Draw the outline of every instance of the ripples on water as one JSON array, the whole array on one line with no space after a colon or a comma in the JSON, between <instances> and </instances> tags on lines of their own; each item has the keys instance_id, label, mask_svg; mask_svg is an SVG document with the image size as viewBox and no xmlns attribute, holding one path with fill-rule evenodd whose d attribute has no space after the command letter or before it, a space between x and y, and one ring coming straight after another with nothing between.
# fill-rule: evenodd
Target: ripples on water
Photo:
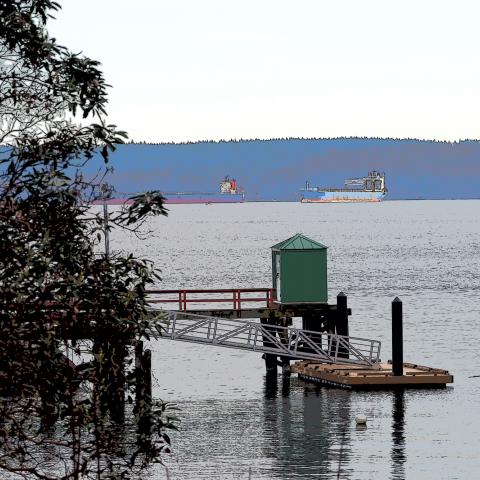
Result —
<instances>
[{"instance_id":1,"label":"ripples on water","mask_svg":"<svg viewBox=\"0 0 480 480\"><path fill-rule=\"evenodd\" d=\"M112 248L123 248L152 259L163 272L162 288L270 287L270 246L300 231L328 246L330 303L341 289L346 292L353 315L350 319L350 334L382 340L382 359L390 359L390 303L397 294L404 302L405 360L449 369L455 374L455 387L442 390L410 390L403 393L381 392L354 392L306 384L293 377L287 382L280 375L275 383L267 383L260 354L165 341L152 343L156 380L155 395L182 407L182 429L173 436L174 452L167 460L170 479L286 479L298 478L401 479L457 479L477 478L480 465L478 456L480 391L480 378L468 378L479 373L480 213L480 201L424 201L386 202L376 205L360 204L302 205L298 203L256 203L232 205L170 206L170 217L151 220L152 236L143 243L119 233L112 234ZM369 418L367 428L356 428L354 418L360 412ZM163 469L152 470L150 478L167 478Z\"/></svg>"}]
</instances>

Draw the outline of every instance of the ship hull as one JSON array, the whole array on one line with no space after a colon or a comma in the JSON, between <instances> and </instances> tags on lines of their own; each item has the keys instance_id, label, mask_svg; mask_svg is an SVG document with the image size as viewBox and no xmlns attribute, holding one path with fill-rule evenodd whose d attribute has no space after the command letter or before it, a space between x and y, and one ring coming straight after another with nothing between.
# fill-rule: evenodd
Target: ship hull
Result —
<instances>
[{"instance_id":1,"label":"ship hull","mask_svg":"<svg viewBox=\"0 0 480 480\"><path fill-rule=\"evenodd\" d=\"M336 191L334 190L330 191L324 190L326 191L303 191L301 202L304 203L362 203L379 202L383 200L386 194L382 192L360 191L351 190L353 191L340 190Z\"/></svg>"},{"instance_id":2,"label":"ship hull","mask_svg":"<svg viewBox=\"0 0 480 480\"><path fill-rule=\"evenodd\" d=\"M383 201L379 199L303 199L302 198L301 203L377 203L381 201Z\"/></svg>"},{"instance_id":3,"label":"ship hull","mask_svg":"<svg viewBox=\"0 0 480 480\"><path fill-rule=\"evenodd\" d=\"M175 193L171 194L165 193L165 197L164 204L202 204L225 203L244 203L244 194L211 194L207 193L203 194ZM133 203L132 199L124 198L109 198L105 203L109 205L129 205ZM92 204L103 204L105 200L94 200Z\"/></svg>"},{"instance_id":4,"label":"ship hull","mask_svg":"<svg viewBox=\"0 0 480 480\"><path fill-rule=\"evenodd\" d=\"M171 194L165 193L165 199L166 197L165 203L170 204L201 204L224 203L240 203L244 202L244 196L241 194L193 194L192 195L186 194Z\"/></svg>"}]
</instances>

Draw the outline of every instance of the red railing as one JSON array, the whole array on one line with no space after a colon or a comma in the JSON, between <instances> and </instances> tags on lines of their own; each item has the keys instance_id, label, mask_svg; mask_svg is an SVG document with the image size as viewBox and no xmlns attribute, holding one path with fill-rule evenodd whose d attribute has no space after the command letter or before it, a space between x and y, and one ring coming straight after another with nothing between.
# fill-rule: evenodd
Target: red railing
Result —
<instances>
[{"instance_id":1,"label":"red railing","mask_svg":"<svg viewBox=\"0 0 480 480\"><path fill-rule=\"evenodd\" d=\"M149 297L149 303L178 303L178 311L187 311L187 305L195 303L228 303L233 302L233 310L242 310L242 303L263 303L267 308L272 306L275 296L275 290L267 288L251 288L249 289L189 289L167 290L148 290ZM175 295L175 298L155 298L164 295ZM251 296L247 296L247 294L262 294L266 294L261 297L259 295ZM221 294L222 298L208 296L214 294L216 295Z\"/></svg>"}]
</instances>

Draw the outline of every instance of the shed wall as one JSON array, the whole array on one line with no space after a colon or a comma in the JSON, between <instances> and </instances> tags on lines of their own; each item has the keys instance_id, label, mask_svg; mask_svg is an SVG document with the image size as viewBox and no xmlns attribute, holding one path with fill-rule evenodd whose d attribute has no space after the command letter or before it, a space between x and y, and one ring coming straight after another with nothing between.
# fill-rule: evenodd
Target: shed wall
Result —
<instances>
[{"instance_id":1,"label":"shed wall","mask_svg":"<svg viewBox=\"0 0 480 480\"><path fill-rule=\"evenodd\" d=\"M307 250L301 251L285 250L281 252L281 288L282 294L281 299L281 303L311 302L328 302L327 277L327 249L322 250Z\"/></svg>"}]
</instances>

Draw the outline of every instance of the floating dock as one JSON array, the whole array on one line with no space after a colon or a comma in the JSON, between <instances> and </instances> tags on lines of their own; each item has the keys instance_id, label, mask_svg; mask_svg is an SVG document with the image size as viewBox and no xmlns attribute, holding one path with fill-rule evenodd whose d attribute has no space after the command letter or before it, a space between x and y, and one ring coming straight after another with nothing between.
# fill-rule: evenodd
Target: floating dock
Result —
<instances>
[{"instance_id":1,"label":"floating dock","mask_svg":"<svg viewBox=\"0 0 480 480\"><path fill-rule=\"evenodd\" d=\"M350 389L378 389L411 388L444 388L448 384L453 382L453 376L446 370L428 367L410 363L403 363L403 375L394 375L391 362L378 364L378 368L366 368L359 366L336 364L327 364L315 362L301 361L292 365L292 372L297 373L300 379L326 385Z\"/></svg>"}]
</instances>

